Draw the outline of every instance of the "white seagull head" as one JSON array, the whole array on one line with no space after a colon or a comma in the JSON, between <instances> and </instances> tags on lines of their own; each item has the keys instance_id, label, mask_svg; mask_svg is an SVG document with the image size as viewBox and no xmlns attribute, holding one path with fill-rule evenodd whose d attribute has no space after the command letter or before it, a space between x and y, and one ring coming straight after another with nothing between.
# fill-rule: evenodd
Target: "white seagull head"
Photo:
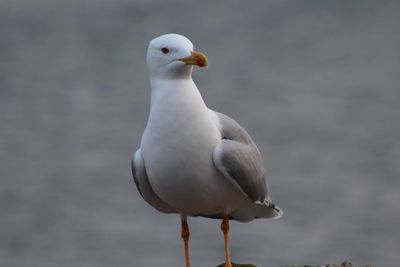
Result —
<instances>
[{"instance_id":1,"label":"white seagull head","mask_svg":"<svg viewBox=\"0 0 400 267\"><path fill-rule=\"evenodd\" d=\"M151 78L164 79L190 79L193 65L201 67L206 67L208 64L207 57L202 53L194 51L192 42L184 36L176 34L165 34L154 39L149 43L147 54L147 64L149 72Z\"/></svg>"}]
</instances>

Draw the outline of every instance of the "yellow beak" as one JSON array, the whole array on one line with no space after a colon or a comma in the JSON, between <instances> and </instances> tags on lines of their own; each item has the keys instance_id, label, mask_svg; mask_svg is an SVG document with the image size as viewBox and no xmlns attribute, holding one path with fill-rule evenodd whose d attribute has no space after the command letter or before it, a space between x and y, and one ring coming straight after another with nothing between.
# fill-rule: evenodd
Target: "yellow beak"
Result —
<instances>
[{"instance_id":1,"label":"yellow beak","mask_svg":"<svg viewBox=\"0 0 400 267\"><path fill-rule=\"evenodd\" d=\"M204 67L208 66L208 60L205 54L204 54L200 52L193 51L190 56L181 59L179 60L183 62L187 65L195 65L200 67Z\"/></svg>"}]
</instances>

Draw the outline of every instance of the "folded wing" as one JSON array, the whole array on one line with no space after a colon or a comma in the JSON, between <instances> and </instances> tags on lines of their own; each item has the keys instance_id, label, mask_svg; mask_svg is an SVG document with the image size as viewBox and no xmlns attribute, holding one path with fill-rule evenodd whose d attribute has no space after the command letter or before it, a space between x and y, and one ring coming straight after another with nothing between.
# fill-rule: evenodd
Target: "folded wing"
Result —
<instances>
[{"instance_id":1,"label":"folded wing","mask_svg":"<svg viewBox=\"0 0 400 267\"><path fill-rule=\"evenodd\" d=\"M213 154L214 163L218 170L223 173L225 177L232 181L252 202L259 202L264 203L267 199L267 183L266 172L260 152L252 139L245 129L239 125L236 121L225 115L217 112L214 112L218 119L218 124L222 138L221 144L216 148Z\"/></svg>"},{"instance_id":2,"label":"folded wing","mask_svg":"<svg viewBox=\"0 0 400 267\"><path fill-rule=\"evenodd\" d=\"M159 198L152 188L149 182L147 175L143 158L141 154L141 149L138 149L135 153L132 159L131 164L133 178L137 188L142 197L153 207L161 212L168 213L176 213L176 210L172 207Z\"/></svg>"}]
</instances>

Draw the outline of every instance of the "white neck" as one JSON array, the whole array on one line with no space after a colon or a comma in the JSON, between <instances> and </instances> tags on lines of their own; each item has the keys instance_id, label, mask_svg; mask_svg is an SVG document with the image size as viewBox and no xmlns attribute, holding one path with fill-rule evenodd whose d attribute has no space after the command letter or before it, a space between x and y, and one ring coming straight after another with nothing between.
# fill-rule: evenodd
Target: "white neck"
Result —
<instances>
[{"instance_id":1,"label":"white neck","mask_svg":"<svg viewBox=\"0 0 400 267\"><path fill-rule=\"evenodd\" d=\"M151 99L150 114L155 111L156 108L161 109L165 112L172 110L178 109L182 111L184 110L193 109L198 111L202 109L207 109L206 105L200 93L192 79L179 79L175 80L157 79L151 79Z\"/></svg>"}]
</instances>

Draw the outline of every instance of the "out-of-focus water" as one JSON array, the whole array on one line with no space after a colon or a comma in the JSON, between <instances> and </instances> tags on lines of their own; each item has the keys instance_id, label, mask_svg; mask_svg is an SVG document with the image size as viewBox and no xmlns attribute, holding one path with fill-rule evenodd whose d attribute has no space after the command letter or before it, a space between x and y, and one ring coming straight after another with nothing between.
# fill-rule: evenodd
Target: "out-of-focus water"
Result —
<instances>
[{"instance_id":1,"label":"out-of-focus water","mask_svg":"<svg viewBox=\"0 0 400 267\"><path fill-rule=\"evenodd\" d=\"M155 36L171 32L184 34L194 42L196 49L206 53L210 61L209 69L195 69L194 77L208 106L236 118L252 134L264 156L269 176L269 186L275 202L284 209L284 217L278 220L259 220L246 224L232 223L232 253L234 261L255 263L264 266L335 263L345 260L379 266L397 266L399 261L400 187L400 49L400 4L395 1L206 1L194 3L186 1L168 1L90 0L84 1L12 0L0 2L0 265L5 267L122 266L184 266L178 216L159 214L143 201L133 185L130 172L130 155L138 147L149 109L149 86L145 63L146 44ZM193 266L214 266L224 260L223 241L218 221L196 218L189 221L191 228L191 253Z\"/></svg>"}]
</instances>

